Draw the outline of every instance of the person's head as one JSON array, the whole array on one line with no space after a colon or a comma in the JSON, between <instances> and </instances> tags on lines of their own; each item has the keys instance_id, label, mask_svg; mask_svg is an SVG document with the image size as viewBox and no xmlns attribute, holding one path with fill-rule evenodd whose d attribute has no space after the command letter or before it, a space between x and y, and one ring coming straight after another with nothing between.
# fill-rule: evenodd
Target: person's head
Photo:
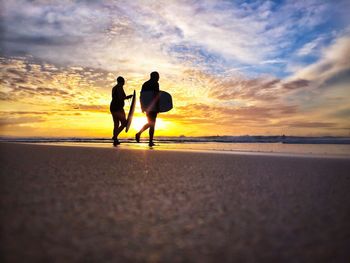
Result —
<instances>
[{"instance_id":1,"label":"person's head","mask_svg":"<svg viewBox=\"0 0 350 263\"><path fill-rule=\"evenodd\" d=\"M117 83L123 85L125 82L124 78L120 76L117 78Z\"/></svg>"},{"instance_id":2,"label":"person's head","mask_svg":"<svg viewBox=\"0 0 350 263\"><path fill-rule=\"evenodd\" d=\"M155 71L151 73L150 76L151 80L158 81L159 79L159 73Z\"/></svg>"}]
</instances>

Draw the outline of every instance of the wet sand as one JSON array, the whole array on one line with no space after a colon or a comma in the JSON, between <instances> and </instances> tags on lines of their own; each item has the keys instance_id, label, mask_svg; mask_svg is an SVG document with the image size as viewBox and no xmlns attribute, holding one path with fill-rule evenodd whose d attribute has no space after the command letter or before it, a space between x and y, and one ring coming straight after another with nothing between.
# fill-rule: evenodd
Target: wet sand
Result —
<instances>
[{"instance_id":1,"label":"wet sand","mask_svg":"<svg viewBox=\"0 0 350 263\"><path fill-rule=\"evenodd\" d=\"M0 184L1 262L350 262L350 160L346 159L228 154L77 147L69 147L0 143L1 180Z\"/></svg>"}]
</instances>

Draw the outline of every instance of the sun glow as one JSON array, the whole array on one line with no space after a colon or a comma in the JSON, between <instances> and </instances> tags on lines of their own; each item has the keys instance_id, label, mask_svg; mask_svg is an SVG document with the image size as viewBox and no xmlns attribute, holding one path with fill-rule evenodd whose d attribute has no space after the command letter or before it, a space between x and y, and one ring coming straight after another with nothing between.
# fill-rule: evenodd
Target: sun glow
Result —
<instances>
[{"instance_id":1,"label":"sun glow","mask_svg":"<svg viewBox=\"0 0 350 263\"><path fill-rule=\"evenodd\" d=\"M140 130L147 122L147 117L145 116L143 117L133 117L130 130L132 130L136 132ZM166 129L166 122L164 122L161 118L157 118L156 123L156 130L162 130Z\"/></svg>"},{"instance_id":2,"label":"sun glow","mask_svg":"<svg viewBox=\"0 0 350 263\"><path fill-rule=\"evenodd\" d=\"M131 128L132 130L139 131L147 122L147 118L145 117L134 117L131 124Z\"/></svg>"}]
</instances>

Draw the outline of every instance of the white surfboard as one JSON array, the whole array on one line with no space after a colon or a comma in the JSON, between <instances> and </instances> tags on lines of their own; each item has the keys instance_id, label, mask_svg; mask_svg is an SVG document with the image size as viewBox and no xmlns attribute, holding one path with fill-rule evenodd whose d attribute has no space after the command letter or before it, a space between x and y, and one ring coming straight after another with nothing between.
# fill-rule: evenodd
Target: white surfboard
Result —
<instances>
[{"instance_id":1,"label":"white surfboard","mask_svg":"<svg viewBox=\"0 0 350 263\"><path fill-rule=\"evenodd\" d=\"M127 119L127 124L125 130L125 132L129 132L128 131L130 127L134 112L136 103L136 93L134 89L132 101L130 107L130 108Z\"/></svg>"}]
</instances>

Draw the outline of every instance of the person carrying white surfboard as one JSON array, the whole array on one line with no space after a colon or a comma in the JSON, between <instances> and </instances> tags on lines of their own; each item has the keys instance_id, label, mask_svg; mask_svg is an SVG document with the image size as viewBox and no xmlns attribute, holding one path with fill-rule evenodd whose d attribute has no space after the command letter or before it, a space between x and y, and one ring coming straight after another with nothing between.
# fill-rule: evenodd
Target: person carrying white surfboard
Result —
<instances>
[{"instance_id":1,"label":"person carrying white surfboard","mask_svg":"<svg viewBox=\"0 0 350 263\"><path fill-rule=\"evenodd\" d=\"M124 109L124 99L128 99L133 97L133 95L126 96L126 95L123 88L125 81L123 77L119 76L117 79L117 84L113 87L112 92L112 100L110 104L110 111L112 115L114 124L113 135L113 145L115 146L120 144L118 137L119 133L126 127L127 122Z\"/></svg>"},{"instance_id":2,"label":"person carrying white surfboard","mask_svg":"<svg viewBox=\"0 0 350 263\"><path fill-rule=\"evenodd\" d=\"M148 121L142 128L135 136L137 142L140 142L140 138L143 131L147 130L149 127L149 146L154 146L153 139L157 115L159 111L159 85L158 80L159 82L159 76L158 72L152 72L150 75L150 79L147 81L142 85L141 94L144 92L153 92L153 102L152 106L145 109L142 106L143 112L146 111L146 114Z\"/></svg>"}]
</instances>

